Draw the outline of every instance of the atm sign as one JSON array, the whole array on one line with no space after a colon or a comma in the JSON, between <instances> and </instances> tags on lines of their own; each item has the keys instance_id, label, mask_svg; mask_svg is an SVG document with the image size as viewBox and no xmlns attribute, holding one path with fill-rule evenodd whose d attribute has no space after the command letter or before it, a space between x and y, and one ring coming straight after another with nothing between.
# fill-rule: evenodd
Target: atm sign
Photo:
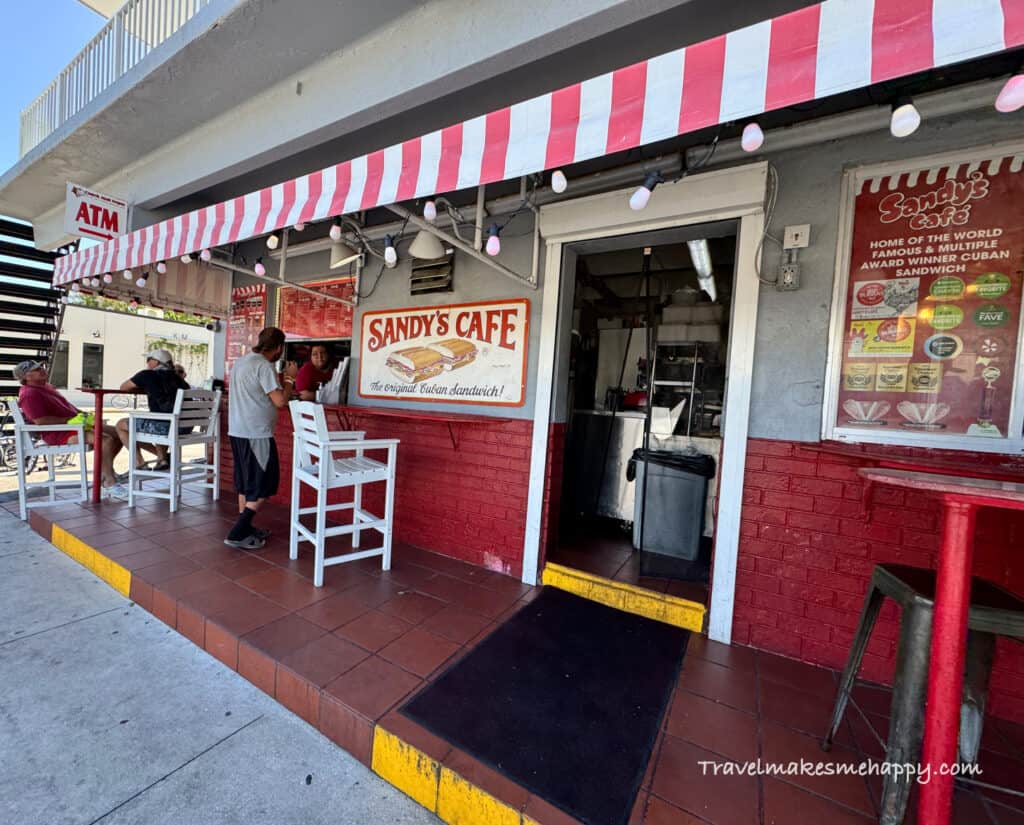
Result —
<instances>
[{"instance_id":1,"label":"atm sign","mask_svg":"<svg viewBox=\"0 0 1024 825\"><path fill-rule=\"evenodd\" d=\"M65 231L73 235L99 239L112 239L127 232L128 203L111 197L91 191L69 182L67 188L65 214Z\"/></svg>"}]
</instances>

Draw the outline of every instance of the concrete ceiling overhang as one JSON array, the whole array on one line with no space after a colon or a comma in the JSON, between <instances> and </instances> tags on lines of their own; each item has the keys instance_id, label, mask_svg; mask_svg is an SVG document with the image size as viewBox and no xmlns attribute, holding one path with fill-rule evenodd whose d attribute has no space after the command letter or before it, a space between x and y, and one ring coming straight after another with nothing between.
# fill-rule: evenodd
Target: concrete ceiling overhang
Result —
<instances>
[{"instance_id":1,"label":"concrete ceiling overhang","mask_svg":"<svg viewBox=\"0 0 1024 825\"><path fill-rule=\"evenodd\" d=\"M0 178L0 211L33 221L41 244L54 245L64 241L61 223L66 180L96 187L158 214L198 196L203 200L223 190L245 191L342 160L356 151L377 149L431 129L806 5L808 0L765 0L754 8L740 0L566 0L561 4L522 0L511 18L508 4L497 0L377 0L373 3L330 0L216 0L137 68L138 77L126 77Z\"/></svg>"}]
</instances>

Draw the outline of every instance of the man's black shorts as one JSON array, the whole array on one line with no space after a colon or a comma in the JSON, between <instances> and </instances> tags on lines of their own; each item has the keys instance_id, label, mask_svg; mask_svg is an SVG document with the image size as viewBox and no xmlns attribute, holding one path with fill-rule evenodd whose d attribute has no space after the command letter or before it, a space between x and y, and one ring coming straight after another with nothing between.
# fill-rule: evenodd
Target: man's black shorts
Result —
<instances>
[{"instance_id":1,"label":"man's black shorts","mask_svg":"<svg viewBox=\"0 0 1024 825\"><path fill-rule=\"evenodd\" d=\"M278 454L275 441L270 439L270 452L266 468L261 467L253 450L249 439L230 436L234 467L234 483L237 493L245 496L246 501L254 501L272 496L277 493L280 476Z\"/></svg>"}]
</instances>

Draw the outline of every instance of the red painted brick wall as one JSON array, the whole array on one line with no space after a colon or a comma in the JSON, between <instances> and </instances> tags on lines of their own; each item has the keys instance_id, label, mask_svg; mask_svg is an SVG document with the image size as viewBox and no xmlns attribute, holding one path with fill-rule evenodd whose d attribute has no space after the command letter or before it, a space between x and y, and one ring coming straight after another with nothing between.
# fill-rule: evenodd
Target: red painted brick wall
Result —
<instances>
[{"instance_id":1,"label":"red painted brick wall","mask_svg":"<svg viewBox=\"0 0 1024 825\"><path fill-rule=\"evenodd\" d=\"M543 506L543 517L538 570L543 570L545 559L557 543L559 535L560 498L562 489L564 469L564 454L566 430L566 423L552 423L549 428L547 457L545 479L545 492Z\"/></svg>"},{"instance_id":2,"label":"red painted brick wall","mask_svg":"<svg viewBox=\"0 0 1024 825\"><path fill-rule=\"evenodd\" d=\"M939 513L935 503L903 491L873 486L869 519L867 493L856 471L870 462L819 453L800 443L750 439L748 446L733 636L736 641L829 667L844 665L874 563L887 561L934 568L939 544ZM1024 514L983 509L979 514L974 573L1024 594ZM991 710L995 714L1024 723L1024 644L1000 639L991 685ZM887 600L866 653L861 675L871 681L892 682L900 610ZM887 453L943 455L942 451L886 447ZM1006 456L971 455L972 463L999 464Z\"/></svg>"},{"instance_id":3,"label":"red painted brick wall","mask_svg":"<svg viewBox=\"0 0 1024 825\"><path fill-rule=\"evenodd\" d=\"M368 438L400 438L395 499L395 539L520 578L521 574L529 476L532 421L498 418L451 424L457 446L453 446L446 423L420 420L412 410L407 417L377 416L370 410L353 413L349 407L349 429L365 430ZM287 502L290 491L291 423L287 412L280 413L276 437L283 472L278 500ZM383 484L365 488L364 502L372 511L382 513ZM232 489L231 449L225 434L222 453L222 470L225 488ZM327 418L331 429L342 429L332 411ZM303 506L309 506L310 497L303 495ZM337 500L350 500L345 494Z\"/></svg>"}]
</instances>

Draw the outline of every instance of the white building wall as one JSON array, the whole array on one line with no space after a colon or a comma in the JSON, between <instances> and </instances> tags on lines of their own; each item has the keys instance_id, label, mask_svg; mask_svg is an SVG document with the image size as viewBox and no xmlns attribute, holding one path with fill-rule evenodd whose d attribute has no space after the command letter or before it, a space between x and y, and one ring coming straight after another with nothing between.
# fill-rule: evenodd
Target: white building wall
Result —
<instances>
[{"instance_id":1,"label":"white building wall","mask_svg":"<svg viewBox=\"0 0 1024 825\"><path fill-rule=\"evenodd\" d=\"M68 387L60 387L74 405L91 406L92 396L77 390L82 384L83 344L103 344L103 383L105 387L116 387L145 366L144 354L154 338L186 346L184 362L187 374L186 380L193 386L201 386L206 379L214 376L215 333L204 328L161 319L111 312L79 306L67 306L60 338L68 343ZM200 351L205 344L205 354Z\"/></svg>"}]
</instances>

